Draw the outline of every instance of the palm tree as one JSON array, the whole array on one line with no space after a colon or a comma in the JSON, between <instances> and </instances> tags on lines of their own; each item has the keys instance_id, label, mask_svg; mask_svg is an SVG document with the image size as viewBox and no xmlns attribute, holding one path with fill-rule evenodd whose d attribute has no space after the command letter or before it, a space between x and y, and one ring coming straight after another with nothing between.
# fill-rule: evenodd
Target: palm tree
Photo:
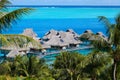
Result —
<instances>
[{"instance_id":1,"label":"palm tree","mask_svg":"<svg viewBox=\"0 0 120 80\"><path fill-rule=\"evenodd\" d=\"M50 70L47 65L46 65L44 60L42 59L40 59L35 56L29 56L29 57L25 55L26 56L21 56L19 55L15 57L13 61L12 59L12 61L8 59L6 60L1 64L0 65L0 69L3 69L1 70L0 71L0 75L7 75L11 77L21 76L25 76L23 77L26 78L25 80L29 80L27 79L33 80L33 79L36 80L54 80L54 78L52 78L52 75Z\"/></svg>"},{"instance_id":2,"label":"palm tree","mask_svg":"<svg viewBox=\"0 0 120 80\"><path fill-rule=\"evenodd\" d=\"M8 49L6 48L10 49L14 47L17 48L27 48L31 47L34 48L41 49L41 47L40 43L33 39L33 38L22 35L14 34L7 34L1 35L0 33L1 40L0 41L4 42L2 44L2 48L5 48Z\"/></svg>"},{"instance_id":3,"label":"palm tree","mask_svg":"<svg viewBox=\"0 0 120 80\"><path fill-rule=\"evenodd\" d=\"M100 39L99 41L95 41L94 44L95 46L96 44L95 48L99 49L97 50L102 50L103 52L103 48L106 47L106 51L112 56L114 62L113 65L113 70L112 68L113 72L113 80L116 80L117 78L117 74L116 76L117 71L116 71L118 64L118 63L120 60L120 15L119 15L115 18L115 22L113 25L106 17L102 16L99 16L100 22L101 20L104 24L107 30L106 32L108 36L108 42L106 42L103 40L100 42L99 43ZM105 45L106 44L108 45Z\"/></svg>"},{"instance_id":4,"label":"palm tree","mask_svg":"<svg viewBox=\"0 0 120 80\"><path fill-rule=\"evenodd\" d=\"M1 46L5 45L6 46L11 45L12 46L13 45L17 47L23 47L23 44L29 45L27 44L31 42L33 45L34 46L38 45L36 46L38 47L39 46L40 47L39 43L35 42L36 41L31 38L26 36L20 35L1 35L3 29L4 30L10 28L12 24L12 22L16 22L16 20L18 20L23 16L21 15L27 14L34 9L29 8L25 8L17 9L13 11L9 12L6 8L8 8L5 6L10 4L11 3L7 0L1 0L0 3L0 39L1 37L0 42Z\"/></svg>"},{"instance_id":5,"label":"palm tree","mask_svg":"<svg viewBox=\"0 0 120 80\"><path fill-rule=\"evenodd\" d=\"M111 67L112 61L112 60L109 54L108 54L104 52L101 52L96 50L87 55L87 59L86 57L88 63L83 70L83 72L87 73L89 75L87 76L91 78L91 80L99 80L97 79L101 74L101 73L105 71L107 68Z\"/></svg>"},{"instance_id":6,"label":"palm tree","mask_svg":"<svg viewBox=\"0 0 120 80\"><path fill-rule=\"evenodd\" d=\"M57 78L59 78L61 80L80 80L77 78L80 78L82 73L82 68L84 67L85 63L84 64L85 56L78 54L80 53L72 52L63 52L58 56L57 57L53 65L54 65L54 67L56 70L57 75L58 73Z\"/></svg>"},{"instance_id":7,"label":"palm tree","mask_svg":"<svg viewBox=\"0 0 120 80\"><path fill-rule=\"evenodd\" d=\"M4 8L5 8L6 5L11 3L7 0L1 0L0 3L0 10Z\"/></svg>"},{"instance_id":8,"label":"palm tree","mask_svg":"<svg viewBox=\"0 0 120 80\"><path fill-rule=\"evenodd\" d=\"M0 32L2 32L2 30L10 28L12 24L12 22L16 22L16 20L20 19L23 14L27 14L32 10L34 9L28 8L23 8L15 10L10 12L6 10L2 9L6 7L6 5L9 5L11 3L7 0L1 0L0 5Z\"/></svg>"}]
</instances>

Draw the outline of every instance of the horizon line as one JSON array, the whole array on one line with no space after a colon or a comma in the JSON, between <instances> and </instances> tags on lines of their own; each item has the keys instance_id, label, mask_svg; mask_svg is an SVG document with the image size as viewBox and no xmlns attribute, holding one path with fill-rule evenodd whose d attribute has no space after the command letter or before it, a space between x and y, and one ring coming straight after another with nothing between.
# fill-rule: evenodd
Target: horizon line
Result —
<instances>
[{"instance_id":1,"label":"horizon line","mask_svg":"<svg viewBox=\"0 0 120 80\"><path fill-rule=\"evenodd\" d=\"M69 7L80 8L78 7L83 8L120 8L120 5L7 5L7 7L58 7L71 8Z\"/></svg>"}]
</instances>

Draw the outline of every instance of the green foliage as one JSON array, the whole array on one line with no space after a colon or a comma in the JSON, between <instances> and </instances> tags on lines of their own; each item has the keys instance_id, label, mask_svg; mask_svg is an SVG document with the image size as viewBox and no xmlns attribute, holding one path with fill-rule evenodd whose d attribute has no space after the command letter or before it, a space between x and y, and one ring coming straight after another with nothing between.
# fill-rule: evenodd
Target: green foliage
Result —
<instances>
[{"instance_id":1,"label":"green foliage","mask_svg":"<svg viewBox=\"0 0 120 80\"><path fill-rule=\"evenodd\" d=\"M40 49L41 47L40 43L33 39L33 38L22 35L15 34L13 35L10 34L4 35L1 34L0 37L0 39L1 37L0 42L2 42L2 43L1 47L2 46L5 48L15 47L20 48L28 48L29 46L32 47ZM30 46L31 45L33 46Z\"/></svg>"},{"instance_id":2,"label":"green foliage","mask_svg":"<svg viewBox=\"0 0 120 80\"><path fill-rule=\"evenodd\" d=\"M7 7L5 6L11 3L7 0L1 0L0 3L0 10L2 10Z\"/></svg>"},{"instance_id":3,"label":"green foliage","mask_svg":"<svg viewBox=\"0 0 120 80\"><path fill-rule=\"evenodd\" d=\"M17 19L20 19L23 14L27 14L32 10L34 9L28 8L21 8L23 9L18 9L14 11L10 12L1 12L1 14L4 14L0 16L0 28L1 30L8 29L10 26L11 28L11 22L16 22Z\"/></svg>"},{"instance_id":4,"label":"green foliage","mask_svg":"<svg viewBox=\"0 0 120 80\"><path fill-rule=\"evenodd\" d=\"M107 29L106 34L107 32L108 37L109 45L110 43L110 48L108 48L108 51L111 51L109 53L111 54L111 58L112 57L114 62L112 68L113 74L112 72L113 76L113 78L112 76L113 80L119 79L118 78L117 74L120 72L116 69L118 69L120 58L120 13L115 19L115 24L111 24L109 20L105 17L102 16L98 18L100 18L100 22L101 20L105 25Z\"/></svg>"},{"instance_id":5,"label":"green foliage","mask_svg":"<svg viewBox=\"0 0 120 80\"><path fill-rule=\"evenodd\" d=\"M56 76L60 79L58 80L71 80L69 79L73 80L76 80L78 75L82 72L82 69L85 65L86 64L84 60L85 60L85 56L79 54L75 52L63 52L58 56L57 56L55 61L54 64L54 68L58 70L55 71L59 74L55 75Z\"/></svg>"},{"instance_id":6,"label":"green foliage","mask_svg":"<svg viewBox=\"0 0 120 80\"><path fill-rule=\"evenodd\" d=\"M78 53L74 52L63 52L58 56L57 56L52 68L49 68L49 66L45 64L44 60L38 58L34 56L16 56L12 61L10 60L6 60L2 63L0 65L0 80L91 80L117 80L115 79L119 80L120 78L120 15L118 15L115 19L116 23L115 24L111 24L111 23L107 18L103 16L99 16L99 21L101 21L103 22L105 26L107 31L106 32L108 36L108 41L105 40L94 34L88 34L90 35L85 34L81 37L81 41L82 40L88 41L88 37L89 38L92 36L99 38L96 40L92 40L91 42L94 46L96 51L94 51L86 56L84 56ZM17 21L18 20L25 14L25 15L34 9L28 8L24 8L15 10L10 12L6 10L6 5L11 3L7 0L1 0L0 3L0 33L2 33L2 30L5 30L11 27L12 23ZM32 38L21 35L0 35L0 43L2 40L2 45L0 45L4 47L11 46L9 47L14 46L21 48L23 48L31 43L35 47L41 47L37 42L32 39ZM113 70L114 72L114 77L113 74ZM115 63L116 67L114 66Z\"/></svg>"},{"instance_id":7,"label":"green foliage","mask_svg":"<svg viewBox=\"0 0 120 80\"><path fill-rule=\"evenodd\" d=\"M88 63L84 69L85 74L86 73L88 73L89 76L87 76L93 78L91 79L99 77L101 74L102 73L107 69L110 67L111 67L111 66L113 63L113 61L111 57L108 53L104 52L94 51L92 53L88 54L87 58L88 56L87 60L88 58Z\"/></svg>"},{"instance_id":8,"label":"green foliage","mask_svg":"<svg viewBox=\"0 0 120 80\"><path fill-rule=\"evenodd\" d=\"M50 70L46 64L45 64L44 60L40 59L36 58L38 57L32 56L28 56L30 57L25 56L21 57L23 56L16 56L16 57L15 59L11 61L7 60L5 61L1 64L0 65L0 69L3 69L1 70L0 71L0 75L7 75L15 77L18 76L24 76L25 78L25 80L30 80L28 79L33 80L44 80L48 79L50 80L54 80L52 77Z\"/></svg>"},{"instance_id":9,"label":"green foliage","mask_svg":"<svg viewBox=\"0 0 120 80\"><path fill-rule=\"evenodd\" d=\"M11 27L12 23L13 22L17 22L15 21L19 19L23 16L21 15L27 14L34 9L28 8L23 8L15 10L10 12L6 10L4 10L2 9L7 7L5 6L11 3L7 0L1 0L0 3L0 34L1 32L1 31L7 29Z\"/></svg>"},{"instance_id":10,"label":"green foliage","mask_svg":"<svg viewBox=\"0 0 120 80\"><path fill-rule=\"evenodd\" d=\"M39 48L41 47L38 42L29 37L21 35L1 35L2 31L7 29L11 27L12 23L15 22L20 19L23 15L27 15L30 11L34 11L33 10L32 8L24 8L18 9L11 11L5 10L3 9L7 7L5 6L11 3L7 0L1 0L0 3L0 44L3 44L1 45L0 46L0 47L4 45L8 47L8 46L11 47L15 47L13 46L20 48L18 47L22 48L21 47L23 48L24 45L22 44L28 45L28 43L35 47L36 49L36 47Z\"/></svg>"},{"instance_id":11,"label":"green foliage","mask_svg":"<svg viewBox=\"0 0 120 80\"><path fill-rule=\"evenodd\" d=\"M110 53L111 48L111 44L107 41L102 38L98 37L100 36L94 35L96 38L99 38L99 40L93 40L89 43L92 44L95 48L95 50L106 51L104 52L109 51Z\"/></svg>"}]
</instances>

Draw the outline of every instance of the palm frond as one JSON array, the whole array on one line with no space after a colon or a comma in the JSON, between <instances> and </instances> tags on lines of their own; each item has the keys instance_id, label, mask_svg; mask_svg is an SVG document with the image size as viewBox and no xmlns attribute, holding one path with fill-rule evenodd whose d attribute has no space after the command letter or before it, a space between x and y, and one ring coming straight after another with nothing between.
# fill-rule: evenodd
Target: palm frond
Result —
<instances>
[{"instance_id":1,"label":"palm frond","mask_svg":"<svg viewBox=\"0 0 120 80\"><path fill-rule=\"evenodd\" d=\"M4 40L2 40L2 44L4 44L3 47L16 47L16 48L28 48L29 47L37 48L40 49L41 48L41 46L39 42L35 41L33 38L22 35L17 35L18 34L10 35L10 34L7 34L7 35L0 35L4 37ZM31 46L28 45L31 43ZM6 44L3 43L6 42ZM3 41L5 41L3 42Z\"/></svg>"},{"instance_id":2,"label":"palm frond","mask_svg":"<svg viewBox=\"0 0 120 80\"><path fill-rule=\"evenodd\" d=\"M0 29L3 30L8 28L11 27L12 23L10 22L16 22L16 20L17 20L21 19L19 18L22 17L23 14L27 14L32 10L34 9L28 8L21 8L23 9L18 9L11 12L9 12L0 17Z\"/></svg>"},{"instance_id":3,"label":"palm frond","mask_svg":"<svg viewBox=\"0 0 120 80\"><path fill-rule=\"evenodd\" d=\"M4 9L5 8L7 7L5 6L11 3L7 0L0 0L0 10Z\"/></svg>"},{"instance_id":4,"label":"palm frond","mask_svg":"<svg viewBox=\"0 0 120 80\"><path fill-rule=\"evenodd\" d=\"M118 14L116 18L116 23L119 24L120 24L120 14Z\"/></svg>"},{"instance_id":5,"label":"palm frond","mask_svg":"<svg viewBox=\"0 0 120 80\"><path fill-rule=\"evenodd\" d=\"M1 33L0 36L0 47L4 45L10 45L7 39L6 40L6 36L5 38Z\"/></svg>"},{"instance_id":6,"label":"palm frond","mask_svg":"<svg viewBox=\"0 0 120 80\"><path fill-rule=\"evenodd\" d=\"M120 14L119 13L115 19L116 21L116 26L120 31Z\"/></svg>"},{"instance_id":7,"label":"palm frond","mask_svg":"<svg viewBox=\"0 0 120 80\"><path fill-rule=\"evenodd\" d=\"M109 51L111 47L110 43L108 43L110 42L101 37L97 35L94 35L96 39L91 41L91 43L94 47L95 49L103 51Z\"/></svg>"},{"instance_id":8,"label":"palm frond","mask_svg":"<svg viewBox=\"0 0 120 80\"><path fill-rule=\"evenodd\" d=\"M105 52L98 51L94 51L92 52L86 56L90 59L88 59L88 64L85 68L84 71L90 74L91 75L96 75L94 74L99 75L100 75L101 71L102 72L113 64L113 59L112 61L111 55Z\"/></svg>"},{"instance_id":9,"label":"palm frond","mask_svg":"<svg viewBox=\"0 0 120 80\"><path fill-rule=\"evenodd\" d=\"M109 34L109 30L111 27L111 23L110 22L106 17L102 16L98 16L100 22L101 20L105 26L107 30L106 33Z\"/></svg>"}]
</instances>

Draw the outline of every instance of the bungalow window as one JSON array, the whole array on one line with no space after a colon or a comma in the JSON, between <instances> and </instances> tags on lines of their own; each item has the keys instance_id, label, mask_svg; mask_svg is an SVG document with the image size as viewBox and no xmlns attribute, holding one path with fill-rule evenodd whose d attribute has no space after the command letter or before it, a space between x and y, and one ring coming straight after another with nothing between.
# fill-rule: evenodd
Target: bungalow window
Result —
<instances>
[{"instance_id":1,"label":"bungalow window","mask_svg":"<svg viewBox=\"0 0 120 80\"><path fill-rule=\"evenodd\" d=\"M61 39L60 40L61 42L65 42Z\"/></svg>"},{"instance_id":2,"label":"bungalow window","mask_svg":"<svg viewBox=\"0 0 120 80\"><path fill-rule=\"evenodd\" d=\"M46 35L50 34L52 32L48 31L50 32L46 33Z\"/></svg>"},{"instance_id":3,"label":"bungalow window","mask_svg":"<svg viewBox=\"0 0 120 80\"><path fill-rule=\"evenodd\" d=\"M72 34L75 34L73 31Z\"/></svg>"},{"instance_id":4,"label":"bungalow window","mask_svg":"<svg viewBox=\"0 0 120 80\"><path fill-rule=\"evenodd\" d=\"M60 33L55 34L58 36L59 34Z\"/></svg>"}]
</instances>

